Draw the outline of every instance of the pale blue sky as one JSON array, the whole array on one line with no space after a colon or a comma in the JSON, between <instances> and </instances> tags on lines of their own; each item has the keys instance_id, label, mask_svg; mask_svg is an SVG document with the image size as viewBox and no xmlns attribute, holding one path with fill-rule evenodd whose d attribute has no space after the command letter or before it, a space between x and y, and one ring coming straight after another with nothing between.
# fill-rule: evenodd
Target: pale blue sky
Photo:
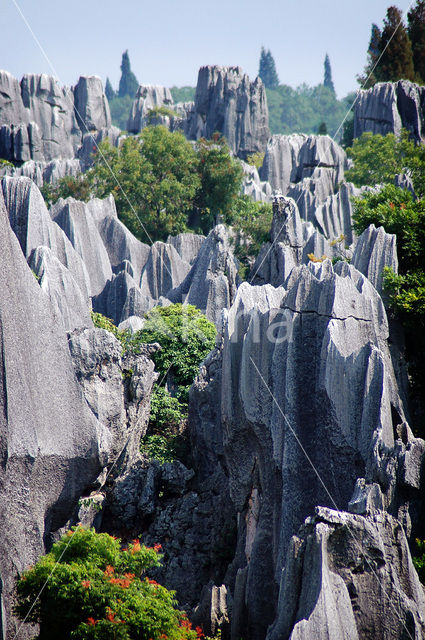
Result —
<instances>
[{"instance_id":1,"label":"pale blue sky","mask_svg":"<svg viewBox=\"0 0 425 640\"><path fill-rule=\"evenodd\" d=\"M280 81L293 86L303 83L316 84L322 81L324 56L329 52L337 94L341 97L356 87L355 75L364 68L372 21L381 24L391 0L216 0L212 2L188 0L15 0L53 64L61 81L66 84L74 84L80 75L97 74L105 80L108 74L115 88L119 82L121 53L128 48L133 69L140 83L195 86L199 67L205 64L240 65L253 79L257 73L261 45L271 50L275 59ZM7 70L20 79L24 72L53 73L20 15L13 0L0 0L0 67ZM402 10L407 10L409 0L397 3Z\"/></svg>"}]
</instances>

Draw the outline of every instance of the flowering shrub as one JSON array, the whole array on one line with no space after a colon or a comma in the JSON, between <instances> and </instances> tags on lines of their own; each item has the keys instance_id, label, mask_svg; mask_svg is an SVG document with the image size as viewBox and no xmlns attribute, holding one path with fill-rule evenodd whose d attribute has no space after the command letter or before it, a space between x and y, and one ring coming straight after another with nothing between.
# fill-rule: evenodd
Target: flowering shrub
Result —
<instances>
[{"instance_id":1,"label":"flowering shrub","mask_svg":"<svg viewBox=\"0 0 425 640\"><path fill-rule=\"evenodd\" d=\"M22 575L17 584L17 602L15 613L22 620L40 624L39 640L78 640L82 639L113 640L194 640L202 636L201 628L193 631L185 613L179 610L173 593L145 575L148 570L160 564L160 545L148 548L135 539L126 549L121 549L121 542L105 533L99 534L92 529L87 530L77 526L64 535L60 541L54 544L50 553L40 559L37 564Z\"/></svg>"}]
</instances>

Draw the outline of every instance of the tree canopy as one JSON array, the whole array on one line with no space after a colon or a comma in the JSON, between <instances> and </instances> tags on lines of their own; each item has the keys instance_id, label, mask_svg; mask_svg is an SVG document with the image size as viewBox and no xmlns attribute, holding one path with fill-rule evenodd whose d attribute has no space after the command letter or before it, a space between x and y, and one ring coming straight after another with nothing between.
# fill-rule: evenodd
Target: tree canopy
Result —
<instances>
[{"instance_id":1,"label":"tree canopy","mask_svg":"<svg viewBox=\"0 0 425 640\"><path fill-rule=\"evenodd\" d=\"M132 98L134 98L138 88L139 84L138 80L134 74L131 69L129 55L127 50L122 54L121 71L121 76L119 84L118 95L121 99L125 96L129 96Z\"/></svg>"},{"instance_id":2,"label":"tree canopy","mask_svg":"<svg viewBox=\"0 0 425 640\"><path fill-rule=\"evenodd\" d=\"M417 0L416 4L411 9L408 13L408 34L411 41L414 67L417 79L421 84L425 83L425 0Z\"/></svg>"},{"instance_id":3,"label":"tree canopy","mask_svg":"<svg viewBox=\"0 0 425 640\"><path fill-rule=\"evenodd\" d=\"M332 78L332 73L330 60L328 54L326 54L324 62L324 86L330 90L334 93L335 93L335 89L334 84Z\"/></svg>"},{"instance_id":4,"label":"tree canopy","mask_svg":"<svg viewBox=\"0 0 425 640\"><path fill-rule=\"evenodd\" d=\"M273 89L277 88L279 84L279 80L276 69L275 62L270 50L266 51L262 46L261 51L259 65L259 72L258 74L262 80L266 88Z\"/></svg>"}]
</instances>

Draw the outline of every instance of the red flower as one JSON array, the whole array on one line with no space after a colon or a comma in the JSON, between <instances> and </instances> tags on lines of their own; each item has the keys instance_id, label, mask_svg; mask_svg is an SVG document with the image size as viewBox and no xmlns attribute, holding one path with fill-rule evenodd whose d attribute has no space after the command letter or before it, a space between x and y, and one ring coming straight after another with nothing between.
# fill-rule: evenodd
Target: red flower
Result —
<instances>
[{"instance_id":1,"label":"red flower","mask_svg":"<svg viewBox=\"0 0 425 640\"><path fill-rule=\"evenodd\" d=\"M94 626L98 623L97 622L93 617L89 617L87 620L87 624L90 626Z\"/></svg>"},{"instance_id":2,"label":"red flower","mask_svg":"<svg viewBox=\"0 0 425 640\"><path fill-rule=\"evenodd\" d=\"M205 637L205 636L201 627L200 626L194 627L197 634L197 638L199 639Z\"/></svg>"},{"instance_id":3,"label":"red flower","mask_svg":"<svg viewBox=\"0 0 425 640\"><path fill-rule=\"evenodd\" d=\"M108 576L113 574L114 572L114 567L110 565L107 565L105 571L104 570L104 575Z\"/></svg>"},{"instance_id":4,"label":"red flower","mask_svg":"<svg viewBox=\"0 0 425 640\"><path fill-rule=\"evenodd\" d=\"M81 583L82 586L86 589L90 588L91 584L89 580L83 580Z\"/></svg>"},{"instance_id":5,"label":"red flower","mask_svg":"<svg viewBox=\"0 0 425 640\"><path fill-rule=\"evenodd\" d=\"M141 548L140 541L137 539L133 541L133 545L131 551L131 553L134 555L136 553L141 551Z\"/></svg>"},{"instance_id":6,"label":"red flower","mask_svg":"<svg viewBox=\"0 0 425 640\"><path fill-rule=\"evenodd\" d=\"M153 548L157 552L161 550L162 549L162 545L158 543L156 543Z\"/></svg>"},{"instance_id":7,"label":"red flower","mask_svg":"<svg viewBox=\"0 0 425 640\"><path fill-rule=\"evenodd\" d=\"M392 202L390 202L389 205L391 209L394 209L395 207L394 203Z\"/></svg>"}]
</instances>

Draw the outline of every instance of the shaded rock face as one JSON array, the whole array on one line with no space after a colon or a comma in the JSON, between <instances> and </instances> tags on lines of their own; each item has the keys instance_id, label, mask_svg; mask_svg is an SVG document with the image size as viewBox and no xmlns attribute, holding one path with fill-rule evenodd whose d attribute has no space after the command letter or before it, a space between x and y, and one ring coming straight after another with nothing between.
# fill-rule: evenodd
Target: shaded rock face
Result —
<instances>
[{"instance_id":1,"label":"shaded rock face","mask_svg":"<svg viewBox=\"0 0 425 640\"><path fill-rule=\"evenodd\" d=\"M20 84L8 72L0 71L0 157L19 164L32 160L39 162L49 162L55 159L63 160L75 158L87 131L106 129L111 132L111 121L108 103L103 91L101 80L95 76L81 77L76 87L72 90L63 87L50 75L24 74Z\"/></svg>"},{"instance_id":2,"label":"shaded rock face","mask_svg":"<svg viewBox=\"0 0 425 640\"><path fill-rule=\"evenodd\" d=\"M255 202L270 202L272 198L272 188L269 182L261 181L259 175L257 168L242 161L241 162L244 173L244 180L242 186L242 190L243 194L251 197Z\"/></svg>"},{"instance_id":3,"label":"shaded rock face","mask_svg":"<svg viewBox=\"0 0 425 640\"><path fill-rule=\"evenodd\" d=\"M194 108L188 130L188 137L195 140L201 137L210 138L214 132L219 131L225 136L232 151L237 155L243 158L252 153L265 150L269 136L267 100L264 85L258 76L253 83L240 67L204 66L199 71Z\"/></svg>"},{"instance_id":4,"label":"shaded rock face","mask_svg":"<svg viewBox=\"0 0 425 640\"><path fill-rule=\"evenodd\" d=\"M111 117L108 102L103 90L102 80L97 76L82 76L73 90L74 96L74 105L76 117L80 128L82 132L112 127Z\"/></svg>"},{"instance_id":5,"label":"shaded rock face","mask_svg":"<svg viewBox=\"0 0 425 640\"><path fill-rule=\"evenodd\" d=\"M51 184L56 182L66 176L75 176L82 172L82 167L79 159L56 159L49 162L29 160L22 165L18 167L5 166L0 169L0 176L23 177L29 177L40 189L46 183Z\"/></svg>"},{"instance_id":6,"label":"shaded rock face","mask_svg":"<svg viewBox=\"0 0 425 640\"><path fill-rule=\"evenodd\" d=\"M1 622L9 637L15 637L17 626L11 615L12 602L11 595L17 573L33 564L44 551L52 533L66 522L80 495L95 479L106 462L111 440L110 433L92 414L83 398L73 371L65 334L61 326L57 324L44 294L26 263L17 239L10 227L2 193L0 191L0 290L3 294L0 298L0 428L1 435L0 496L0 536L1 574L3 603L7 618ZM30 637L27 630L21 630L20 638Z\"/></svg>"},{"instance_id":7,"label":"shaded rock face","mask_svg":"<svg viewBox=\"0 0 425 640\"><path fill-rule=\"evenodd\" d=\"M389 133L400 134L402 128L407 129L414 140L418 143L423 143L425 136L424 124L425 118L424 104L425 88L406 80L401 80L394 83L389 82L383 83L378 83L368 90L359 90L354 112L354 138L359 137L366 131L376 134L385 135Z\"/></svg>"},{"instance_id":8,"label":"shaded rock face","mask_svg":"<svg viewBox=\"0 0 425 640\"><path fill-rule=\"evenodd\" d=\"M174 303L183 303L195 305L213 322L220 326L222 309L229 307L233 303L240 280L238 273L238 262L234 256L229 232L224 225L217 225L209 234L202 244L197 257L188 274L181 284L167 293L167 298Z\"/></svg>"},{"instance_id":9,"label":"shaded rock face","mask_svg":"<svg viewBox=\"0 0 425 640\"><path fill-rule=\"evenodd\" d=\"M314 517L308 518L290 544L286 569L283 573L279 599L279 616L267 634L267 640L299 640L307 638L365 640L403 638L422 638L425 634L425 594L412 563L403 529L397 521L383 512L367 518L318 507Z\"/></svg>"},{"instance_id":10,"label":"shaded rock face","mask_svg":"<svg viewBox=\"0 0 425 640\"><path fill-rule=\"evenodd\" d=\"M166 107L173 108L174 102L170 90L164 87L155 85L140 85L137 92L132 106L127 125L127 130L131 133L139 133L149 122L148 116L150 111L156 107Z\"/></svg>"}]
</instances>

